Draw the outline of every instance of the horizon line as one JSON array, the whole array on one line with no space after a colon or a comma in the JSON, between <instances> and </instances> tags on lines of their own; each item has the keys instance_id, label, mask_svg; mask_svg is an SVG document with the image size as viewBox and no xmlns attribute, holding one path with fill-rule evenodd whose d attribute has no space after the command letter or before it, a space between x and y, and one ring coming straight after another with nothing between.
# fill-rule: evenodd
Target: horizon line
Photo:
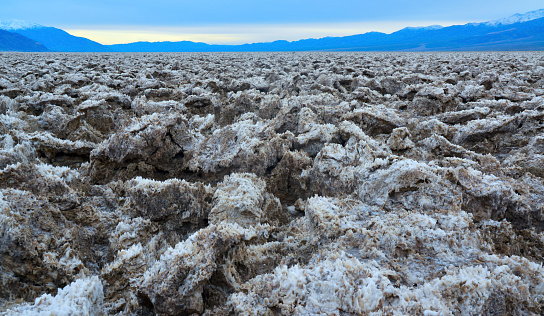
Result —
<instances>
[{"instance_id":1,"label":"horizon line","mask_svg":"<svg viewBox=\"0 0 544 316\"><path fill-rule=\"evenodd\" d=\"M281 41L294 42L302 40L332 38L359 35L369 33L376 33L391 34L407 28L423 28L438 25L446 27L471 23L479 23L487 21L430 21L395 21L361 22L324 23L272 24L237 24L191 27L156 27L128 26L124 27L107 25L92 29L78 28L67 28L63 30L72 35L89 39L106 46L115 45L123 45L142 42L148 43L181 42L185 41L210 45L223 45L234 46Z\"/></svg>"}]
</instances>

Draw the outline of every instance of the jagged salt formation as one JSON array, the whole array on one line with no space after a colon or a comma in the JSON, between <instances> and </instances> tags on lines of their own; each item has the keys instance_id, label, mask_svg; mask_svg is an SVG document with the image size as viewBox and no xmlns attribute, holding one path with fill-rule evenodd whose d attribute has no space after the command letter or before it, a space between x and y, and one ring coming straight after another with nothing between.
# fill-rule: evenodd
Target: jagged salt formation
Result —
<instances>
[{"instance_id":1,"label":"jagged salt formation","mask_svg":"<svg viewBox=\"0 0 544 316\"><path fill-rule=\"evenodd\" d=\"M0 54L0 313L7 315L279 315L360 315L536 315L544 312L544 57L542 53L442 53L438 54L386 53L284 53L272 54Z\"/></svg>"}]
</instances>

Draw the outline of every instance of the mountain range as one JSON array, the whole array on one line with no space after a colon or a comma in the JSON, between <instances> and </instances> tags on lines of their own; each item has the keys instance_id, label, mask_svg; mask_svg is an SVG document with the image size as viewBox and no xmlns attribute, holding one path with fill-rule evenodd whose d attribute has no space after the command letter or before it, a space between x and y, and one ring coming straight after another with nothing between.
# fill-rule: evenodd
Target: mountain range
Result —
<instances>
[{"instance_id":1,"label":"mountain range","mask_svg":"<svg viewBox=\"0 0 544 316\"><path fill-rule=\"evenodd\" d=\"M422 27L409 27L390 34L375 32L339 37L326 37L318 39L305 39L291 42L281 40L272 42L237 45L218 45L187 41L173 42L140 42L125 44L103 45L85 38L74 36L60 29L14 20L0 23L0 45L0 51L44 51L81 52L246 52L269 51L463 51L522 50L544 50L544 9L521 14L516 14L506 18L492 21L445 27L437 25ZM12 39L4 33L14 34ZM24 36L27 40L23 41Z\"/></svg>"}]
</instances>

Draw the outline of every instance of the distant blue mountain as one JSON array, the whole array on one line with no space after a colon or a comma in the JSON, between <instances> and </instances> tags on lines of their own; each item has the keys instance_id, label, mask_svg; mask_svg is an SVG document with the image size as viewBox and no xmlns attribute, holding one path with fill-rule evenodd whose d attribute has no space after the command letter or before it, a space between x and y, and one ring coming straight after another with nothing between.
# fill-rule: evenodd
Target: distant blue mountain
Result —
<instances>
[{"instance_id":1,"label":"distant blue mountain","mask_svg":"<svg viewBox=\"0 0 544 316\"><path fill-rule=\"evenodd\" d=\"M46 47L39 43L33 40L18 34L6 31L0 30L0 51L8 51L31 52L44 52L49 51Z\"/></svg>"},{"instance_id":2,"label":"distant blue mountain","mask_svg":"<svg viewBox=\"0 0 544 316\"><path fill-rule=\"evenodd\" d=\"M292 42L284 41L238 45L212 45L187 41L177 42L141 42L126 44L108 45L112 50L120 52L238 52L277 51L469 51L492 50L544 50L544 9L523 14L517 14L504 19L480 23L472 23L447 27L436 26L413 28L406 28L391 34L375 32L342 37L327 37L319 39L306 39Z\"/></svg>"},{"instance_id":3,"label":"distant blue mountain","mask_svg":"<svg viewBox=\"0 0 544 316\"><path fill-rule=\"evenodd\" d=\"M544 50L544 17L534 20L504 24L475 23L438 28L408 28L389 34L373 32L357 35L341 37L329 37L318 39L306 39L292 42L284 41L238 45L212 45L187 41L179 42L141 42L126 44L108 45L112 50L120 52L246 52L269 51L463 51L516 50Z\"/></svg>"},{"instance_id":4,"label":"distant blue mountain","mask_svg":"<svg viewBox=\"0 0 544 316\"><path fill-rule=\"evenodd\" d=\"M111 52L111 49L103 45L85 38L71 35L63 30L52 27L47 27L40 25L27 23L23 21L13 20L0 23L0 29L19 34L29 38L42 44L52 51L65 52Z\"/></svg>"}]
</instances>

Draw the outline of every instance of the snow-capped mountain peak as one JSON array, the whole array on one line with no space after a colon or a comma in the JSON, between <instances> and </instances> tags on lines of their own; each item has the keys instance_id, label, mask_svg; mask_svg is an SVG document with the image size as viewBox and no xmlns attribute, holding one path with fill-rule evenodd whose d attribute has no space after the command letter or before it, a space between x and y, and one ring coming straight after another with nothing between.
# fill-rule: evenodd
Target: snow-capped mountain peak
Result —
<instances>
[{"instance_id":1,"label":"snow-capped mountain peak","mask_svg":"<svg viewBox=\"0 0 544 316\"><path fill-rule=\"evenodd\" d=\"M405 30L435 30L443 28L443 26L439 25L429 25L431 26L427 26L411 27L407 27L403 29Z\"/></svg>"},{"instance_id":2,"label":"snow-capped mountain peak","mask_svg":"<svg viewBox=\"0 0 544 316\"><path fill-rule=\"evenodd\" d=\"M525 22L537 19L542 18L544 17L544 9L540 9L540 10L533 11L523 14L515 14L509 17L508 17L501 19L485 22L483 24L490 26L507 25L520 22Z\"/></svg>"},{"instance_id":3,"label":"snow-capped mountain peak","mask_svg":"<svg viewBox=\"0 0 544 316\"><path fill-rule=\"evenodd\" d=\"M27 29L32 29L45 27L43 26L38 24L27 22L26 21L13 19L14 20L10 20L0 21L0 29L8 31L22 30Z\"/></svg>"}]
</instances>

